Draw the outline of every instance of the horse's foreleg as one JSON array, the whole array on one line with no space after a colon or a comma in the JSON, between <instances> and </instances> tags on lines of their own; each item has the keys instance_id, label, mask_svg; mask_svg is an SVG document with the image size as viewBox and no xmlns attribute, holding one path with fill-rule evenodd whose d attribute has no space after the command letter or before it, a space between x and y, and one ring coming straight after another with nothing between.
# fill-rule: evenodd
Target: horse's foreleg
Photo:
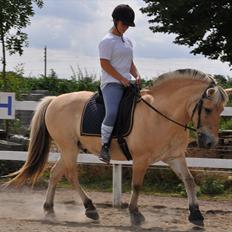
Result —
<instances>
[{"instance_id":1,"label":"horse's foreleg","mask_svg":"<svg viewBox=\"0 0 232 232\"><path fill-rule=\"evenodd\" d=\"M85 210L85 215L89 218L90 218L94 220L98 220L99 218L99 216L97 212L96 208L93 203L92 201L85 192L80 185L78 178L71 179L71 181L69 177L69 179L71 182L73 187L78 193L81 198L84 205L86 212ZM76 175L77 177L77 172Z\"/></svg>"},{"instance_id":2,"label":"horse's foreleg","mask_svg":"<svg viewBox=\"0 0 232 232\"><path fill-rule=\"evenodd\" d=\"M53 214L54 212L54 208L53 210L55 192L56 186L59 181L64 174L64 165L61 158L56 163L51 170L49 183L46 195L46 199L43 208L44 206L44 210L49 214Z\"/></svg>"},{"instance_id":3,"label":"horse's foreleg","mask_svg":"<svg viewBox=\"0 0 232 232\"><path fill-rule=\"evenodd\" d=\"M200 225L201 225L202 227L204 218L199 209L199 207L196 194L196 185L192 176L187 166L186 162L185 157L182 157L168 162L171 168L176 174L184 183L186 190L188 198L189 207L190 213L189 217L189 221L193 223L193 224Z\"/></svg>"},{"instance_id":4,"label":"horse's foreleg","mask_svg":"<svg viewBox=\"0 0 232 232\"><path fill-rule=\"evenodd\" d=\"M138 206L138 199L140 191L141 190L144 178L148 165L148 163L144 161L135 161L133 165L132 187L132 192L129 206L129 210L131 219L131 223L136 225L140 225L145 219L141 212L139 211Z\"/></svg>"},{"instance_id":5,"label":"horse's foreleg","mask_svg":"<svg viewBox=\"0 0 232 232\"><path fill-rule=\"evenodd\" d=\"M65 165L65 175L66 177L72 185L75 191L76 190L77 191L83 203L86 210L85 215L90 218L96 220L100 217L99 216L95 207L92 202L92 201L81 187L79 182L77 168L76 160L77 158L77 148L76 146L74 147L69 147L64 151L62 153L62 157L64 161Z\"/></svg>"}]
</instances>

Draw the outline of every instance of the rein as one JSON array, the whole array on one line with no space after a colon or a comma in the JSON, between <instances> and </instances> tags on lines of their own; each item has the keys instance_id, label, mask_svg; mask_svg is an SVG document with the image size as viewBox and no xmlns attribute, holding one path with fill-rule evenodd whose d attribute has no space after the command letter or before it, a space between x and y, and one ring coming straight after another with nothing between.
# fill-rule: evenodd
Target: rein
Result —
<instances>
[{"instance_id":1,"label":"rein","mask_svg":"<svg viewBox=\"0 0 232 232\"><path fill-rule=\"evenodd\" d=\"M177 120L172 119L161 112L145 100L144 99L140 97L141 102L142 101L150 108L154 111L161 115L161 116L174 123L184 128L185 130L188 129L195 132L197 131L195 128L188 126L176 121Z\"/></svg>"},{"instance_id":2,"label":"rein","mask_svg":"<svg viewBox=\"0 0 232 232\"><path fill-rule=\"evenodd\" d=\"M212 82L204 91L200 99L196 104L194 108L192 113L191 120L192 120L195 113L198 108L198 116L197 129L196 129L192 127L187 125L187 124L185 125L169 117L161 112L156 108L153 106L148 102L141 97L139 90L136 91L133 87L132 89L134 89L135 93L139 99L140 100L146 104L146 105L154 111L161 115L163 117L179 126L184 128L185 130L187 129L191 131L197 132L198 129L202 126L201 123L201 115L203 104L203 99L206 98L206 92L208 89L216 86L216 83L214 82Z\"/></svg>"}]
</instances>

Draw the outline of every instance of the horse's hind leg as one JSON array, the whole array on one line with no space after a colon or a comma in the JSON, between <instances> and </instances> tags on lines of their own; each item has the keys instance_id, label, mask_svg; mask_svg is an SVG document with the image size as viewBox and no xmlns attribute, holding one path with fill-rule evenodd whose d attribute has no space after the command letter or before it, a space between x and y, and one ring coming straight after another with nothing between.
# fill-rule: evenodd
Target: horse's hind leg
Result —
<instances>
[{"instance_id":1,"label":"horse's hind leg","mask_svg":"<svg viewBox=\"0 0 232 232\"><path fill-rule=\"evenodd\" d=\"M61 160L63 159L59 159L56 163L52 168L50 174L50 178L48 187L46 195L46 199L43 208L44 206L44 210L49 214L53 214L54 213L53 204L54 206L54 201L55 191L57 184L61 178L64 174L64 170L65 170L63 161Z\"/></svg>"},{"instance_id":2,"label":"horse's hind leg","mask_svg":"<svg viewBox=\"0 0 232 232\"><path fill-rule=\"evenodd\" d=\"M203 226L204 224L203 222L204 218L201 213L199 209L199 206L197 201L196 190L196 185L194 181L194 179L189 170L186 163L185 157L181 157L179 158L168 162L171 168L176 174L184 183L186 190L188 198L189 207L190 213L189 217L189 221L197 225Z\"/></svg>"},{"instance_id":3,"label":"horse's hind leg","mask_svg":"<svg viewBox=\"0 0 232 232\"><path fill-rule=\"evenodd\" d=\"M77 166L76 160L77 160L78 149L76 144L66 144L62 149L61 147L62 153L62 158L64 162L65 168L65 175L68 180L72 185L75 191L76 190L77 191L83 203L86 210L85 215L86 213L86 216L92 219L96 220L100 217L99 216L94 205L93 205L92 201L87 195L83 189L81 188L78 177Z\"/></svg>"}]
</instances>

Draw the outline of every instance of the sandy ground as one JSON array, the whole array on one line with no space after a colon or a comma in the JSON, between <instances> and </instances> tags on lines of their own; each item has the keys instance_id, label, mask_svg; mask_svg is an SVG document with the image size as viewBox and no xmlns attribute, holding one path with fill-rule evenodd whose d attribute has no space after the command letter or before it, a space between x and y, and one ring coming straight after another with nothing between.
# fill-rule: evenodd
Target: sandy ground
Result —
<instances>
[{"instance_id":1,"label":"sandy ground","mask_svg":"<svg viewBox=\"0 0 232 232\"><path fill-rule=\"evenodd\" d=\"M117 208L113 208L111 204L112 193L90 192L89 195L95 203L101 220L95 222L85 217L84 210L79 198L73 190L58 189L55 200L55 206L56 218L46 218L43 211L42 207L45 197L45 191L28 191L24 190L19 192L12 191L8 192L0 190L0 232L82 232L94 232L132 231L177 232L197 231L218 232L232 232L232 202L226 201L200 201L200 206L205 219L205 228L195 226L188 222L188 216L187 203L186 199L166 197L159 197L147 195L142 195L139 202L141 211L146 218L145 223L139 227L131 226L127 207ZM123 202L129 202L129 194L123 194Z\"/></svg>"}]
</instances>

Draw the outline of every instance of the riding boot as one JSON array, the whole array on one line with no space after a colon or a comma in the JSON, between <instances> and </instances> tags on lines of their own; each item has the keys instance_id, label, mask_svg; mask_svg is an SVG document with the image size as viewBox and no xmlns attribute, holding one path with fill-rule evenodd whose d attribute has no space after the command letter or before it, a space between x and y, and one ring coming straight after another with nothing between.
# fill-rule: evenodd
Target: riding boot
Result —
<instances>
[{"instance_id":1,"label":"riding boot","mask_svg":"<svg viewBox=\"0 0 232 232\"><path fill-rule=\"evenodd\" d=\"M110 163L111 156L109 150L109 145L110 144L106 143L102 145L102 147L99 157L100 160L108 164Z\"/></svg>"},{"instance_id":2,"label":"riding boot","mask_svg":"<svg viewBox=\"0 0 232 232\"><path fill-rule=\"evenodd\" d=\"M105 125L102 123L101 129L101 133L102 147L99 157L100 160L107 163L108 164L109 164L111 156L110 155L109 150L111 138L112 130L113 132L113 128L114 127Z\"/></svg>"}]
</instances>

